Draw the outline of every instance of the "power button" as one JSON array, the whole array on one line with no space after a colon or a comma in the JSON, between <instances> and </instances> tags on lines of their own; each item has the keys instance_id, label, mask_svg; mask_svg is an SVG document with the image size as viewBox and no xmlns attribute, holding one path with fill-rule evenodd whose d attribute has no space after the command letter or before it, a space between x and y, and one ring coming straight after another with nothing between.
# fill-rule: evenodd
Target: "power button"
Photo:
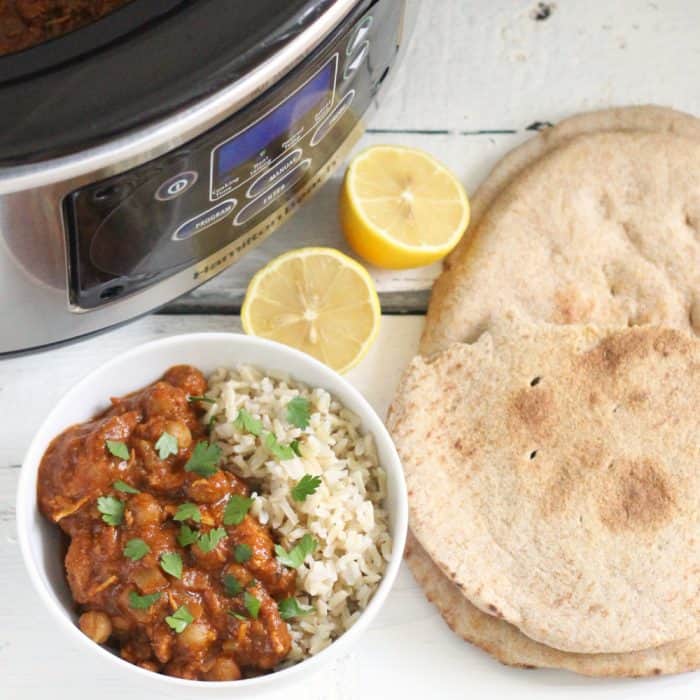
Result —
<instances>
[{"instance_id":1,"label":"power button","mask_svg":"<svg viewBox=\"0 0 700 700\"><path fill-rule=\"evenodd\" d=\"M155 198L160 201L166 201L171 200L183 194L195 184L198 178L198 173L195 171L184 171L164 181L158 188L155 194Z\"/></svg>"}]
</instances>

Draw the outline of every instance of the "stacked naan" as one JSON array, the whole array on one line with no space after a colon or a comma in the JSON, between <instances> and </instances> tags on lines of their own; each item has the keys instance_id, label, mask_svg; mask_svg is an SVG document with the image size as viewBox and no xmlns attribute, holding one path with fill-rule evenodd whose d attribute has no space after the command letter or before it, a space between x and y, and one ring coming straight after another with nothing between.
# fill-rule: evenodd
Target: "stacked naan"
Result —
<instances>
[{"instance_id":1,"label":"stacked naan","mask_svg":"<svg viewBox=\"0 0 700 700\"><path fill-rule=\"evenodd\" d=\"M406 558L418 581L454 631L510 665L566 668L583 674L632 676L683 672L700 666L700 338L700 122L693 117L658 107L633 107L578 116L544 132L504 158L475 195L471 230L450 257L434 289L419 355L407 369L390 412L388 422L404 464L409 491L412 532Z\"/></svg>"}]
</instances>

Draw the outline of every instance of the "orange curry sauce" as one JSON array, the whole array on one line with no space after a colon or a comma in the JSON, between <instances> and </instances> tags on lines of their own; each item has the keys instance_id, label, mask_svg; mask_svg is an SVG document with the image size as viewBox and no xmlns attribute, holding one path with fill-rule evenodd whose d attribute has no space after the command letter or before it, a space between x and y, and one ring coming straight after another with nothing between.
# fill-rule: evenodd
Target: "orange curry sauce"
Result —
<instances>
[{"instance_id":1,"label":"orange curry sauce","mask_svg":"<svg viewBox=\"0 0 700 700\"><path fill-rule=\"evenodd\" d=\"M214 461L210 476L186 469L197 443L210 448L200 417L205 406L191 397L202 396L208 387L202 373L189 365L169 368L161 380L128 396L112 399L112 407L89 422L73 426L54 439L44 455L39 470L38 497L42 513L61 528L70 538L65 564L69 586L82 614L79 623L82 631L98 643L109 643L128 661L150 670L189 679L233 680L271 670L289 653L291 642L288 626L281 618L276 602L294 595L296 572L285 568L276 560L271 532L246 513L238 524L224 524L226 508L232 495L248 496L248 485ZM169 437L171 450L155 447L164 433ZM185 503L187 518L177 512Z\"/></svg>"}]
</instances>

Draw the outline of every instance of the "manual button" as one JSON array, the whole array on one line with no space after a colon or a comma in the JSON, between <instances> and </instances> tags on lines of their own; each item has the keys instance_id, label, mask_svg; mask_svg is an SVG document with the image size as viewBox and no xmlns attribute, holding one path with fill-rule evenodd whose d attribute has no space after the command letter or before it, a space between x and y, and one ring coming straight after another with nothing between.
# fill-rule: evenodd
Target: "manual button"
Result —
<instances>
[{"instance_id":1,"label":"manual button","mask_svg":"<svg viewBox=\"0 0 700 700\"><path fill-rule=\"evenodd\" d=\"M267 191L287 174L302 158L302 149L297 149L277 160L269 169L255 180L250 186L247 192L247 196L250 200Z\"/></svg>"},{"instance_id":2,"label":"manual button","mask_svg":"<svg viewBox=\"0 0 700 700\"><path fill-rule=\"evenodd\" d=\"M236 206L236 199L230 199L224 201L186 221L177 228L170 238L174 241L182 241L188 239L215 224L219 222L230 214Z\"/></svg>"},{"instance_id":3,"label":"manual button","mask_svg":"<svg viewBox=\"0 0 700 700\"><path fill-rule=\"evenodd\" d=\"M243 225L255 217L272 204L301 180L308 170L311 163L311 159L306 159L289 171L282 177L268 190L250 202L240 210L233 223L237 226Z\"/></svg>"}]
</instances>

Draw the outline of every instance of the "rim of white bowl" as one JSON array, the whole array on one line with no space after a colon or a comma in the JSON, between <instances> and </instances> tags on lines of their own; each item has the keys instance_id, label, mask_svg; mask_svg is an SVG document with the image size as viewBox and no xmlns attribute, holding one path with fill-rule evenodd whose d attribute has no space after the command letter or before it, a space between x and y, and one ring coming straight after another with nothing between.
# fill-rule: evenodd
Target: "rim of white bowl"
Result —
<instances>
[{"instance_id":1,"label":"rim of white bowl","mask_svg":"<svg viewBox=\"0 0 700 700\"><path fill-rule=\"evenodd\" d=\"M383 422L366 398L344 377L306 353L268 339L236 333L216 332L180 333L144 343L109 360L91 371L66 392L45 417L36 432L24 456L17 492L16 505L16 519L20 548L25 567L35 590L60 626L79 644L115 664L115 669L134 673L149 682L207 692L230 688L244 689L278 685L307 671L313 671L345 650L364 632L382 607L396 579L402 559L408 527L407 491L400 459L392 440ZM303 363L319 374L319 386L324 388L324 379L328 379L329 383L338 382L360 407L359 413L366 430L372 434L376 442L385 441L392 465L380 464L397 481L399 500L391 509L397 520L397 532L392 532L392 554L383 577L369 603L352 626L322 651L287 668L257 677L232 681L204 681L184 679L147 670L129 662L85 636L53 597L51 586L37 569L25 525L28 515L34 511L28 504L33 503L36 509L36 482L39 463L44 450L40 452L39 440L48 422L64 405L79 396L84 388L98 375L118 365L165 347L183 342L216 340L246 345L271 348L282 356L293 357Z\"/></svg>"}]
</instances>

